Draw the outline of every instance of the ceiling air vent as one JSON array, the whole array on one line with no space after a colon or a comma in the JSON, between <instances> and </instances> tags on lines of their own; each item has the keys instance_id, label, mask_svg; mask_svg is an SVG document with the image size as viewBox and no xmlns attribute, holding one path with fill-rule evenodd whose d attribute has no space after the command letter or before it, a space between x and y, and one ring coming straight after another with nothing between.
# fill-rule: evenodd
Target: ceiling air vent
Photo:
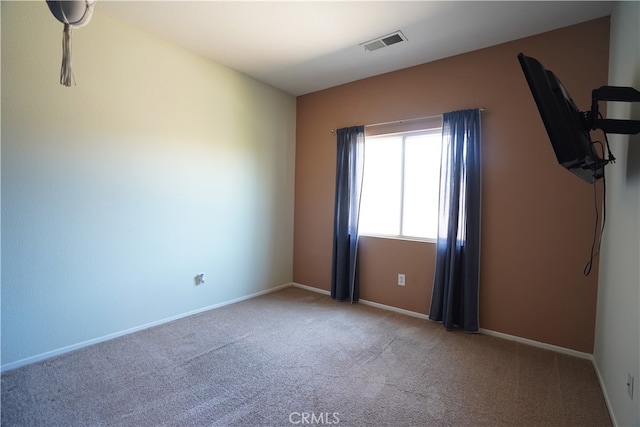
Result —
<instances>
[{"instance_id":1,"label":"ceiling air vent","mask_svg":"<svg viewBox=\"0 0 640 427\"><path fill-rule=\"evenodd\" d=\"M395 32L361 44L365 49L367 51L372 51L392 45L401 42L408 40L400 30Z\"/></svg>"}]
</instances>

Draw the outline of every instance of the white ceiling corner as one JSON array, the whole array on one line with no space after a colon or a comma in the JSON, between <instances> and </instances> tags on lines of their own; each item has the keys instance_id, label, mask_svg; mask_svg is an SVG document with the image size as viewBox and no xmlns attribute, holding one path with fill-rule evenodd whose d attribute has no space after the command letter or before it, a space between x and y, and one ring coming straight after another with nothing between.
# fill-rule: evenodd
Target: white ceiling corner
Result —
<instances>
[{"instance_id":1,"label":"white ceiling corner","mask_svg":"<svg viewBox=\"0 0 640 427\"><path fill-rule=\"evenodd\" d=\"M103 13L188 49L294 95L300 95L371 76L447 57L609 15L614 5L609 1L300 1L103 1L96 4L96 13ZM401 30L408 41L370 52L365 50L361 43Z\"/></svg>"}]
</instances>

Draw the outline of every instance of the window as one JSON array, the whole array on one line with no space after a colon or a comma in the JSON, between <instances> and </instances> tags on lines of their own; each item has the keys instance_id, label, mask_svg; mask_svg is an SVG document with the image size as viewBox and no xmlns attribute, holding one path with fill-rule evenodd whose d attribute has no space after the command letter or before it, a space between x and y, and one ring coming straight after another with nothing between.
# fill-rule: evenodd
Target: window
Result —
<instances>
[{"instance_id":1,"label":"window","mask_svg":"<svg viewBox=\"0 0 640 427\"><path fill-rule=\"evenodd\" d=\"M365 141L365 150L364 173L359 224L360 234L427 239L437 239L437 227L441 144L441 129L426 130L368 137Z\"/></svg>"}]
</instances>

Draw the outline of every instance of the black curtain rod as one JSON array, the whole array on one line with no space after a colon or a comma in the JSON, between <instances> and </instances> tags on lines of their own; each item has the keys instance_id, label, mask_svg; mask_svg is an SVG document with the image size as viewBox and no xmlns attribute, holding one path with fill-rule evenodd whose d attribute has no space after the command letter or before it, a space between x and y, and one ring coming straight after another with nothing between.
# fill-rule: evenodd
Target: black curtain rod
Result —
<instances>
[{"instance_id":1,"label":"black curtain rod","mask_svg":"<svg viewBox=\"0 0 640 427\"><path fill-rule=\"evenodd\" d=\"M442 117L442 114L436 114L438 115L425 116L406 119L395 120L391 121L377 123L365 125L365 128L372 127L387 125L394 124L400 124L406 122L425 120L440 117ZM479 108L480 112L485 112L487 108L481 107L483 108ZM331 133L333 133L336 131L332 128Z\"/></svg>"}]
</instances>

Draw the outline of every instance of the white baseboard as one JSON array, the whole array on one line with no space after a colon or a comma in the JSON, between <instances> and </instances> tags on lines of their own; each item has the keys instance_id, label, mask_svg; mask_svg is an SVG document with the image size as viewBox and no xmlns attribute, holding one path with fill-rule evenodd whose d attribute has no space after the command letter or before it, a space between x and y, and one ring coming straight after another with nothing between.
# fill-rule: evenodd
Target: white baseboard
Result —
<instances>
[{"instance_id":1,"label":"white baseboard","mask_svg":"<svg viewBox=\"0 0 640 427\"><path fill-rule=\"evenodd\" d=\"M330 291L326 291L326 290L313 287L294 282L292 282L291 286L306 290L318 293L325 295L330 295Z\"/></svg>"},{"instance_id":2,"label":"white baseboard","mask_svg":"<svg viewBox=\"0 0 640 427\"><path fill-rule=\"evenodd\" d=\"M428 315L421 313L411 311L387 305L366 300L360 299L359 302L361 304L378 308L403 314L409 316L427 320L429 319Z\"/></svg>"},{"instance_id":3,"label":"white baseboard","mask_svg":"<svg viewBox=\"0 0 640 427\"><path fill-rule=\"evenodd\" d=\"M517 336L507 334L491 330L480 328L480 333L524 344L539 348L545 349L572 356L589 360L593 360L592 354L581 352L563 347L541 342Z\"/></svg>"},{"instance_id":4,"label":"white baseboard","mask_svg":"<svg viewBox=\"0 0 640 427\"><path fill-rule=\"evenodd\" d=\"M419 318L424 319L428 319L428 316L424 314L411 311L395 307L366 300L359 299L359 303L370 306L396 312L410 316ZM314 292L319 293L326 295L330 295L330 292L325 290L293 282L292 286Z\"/></svg>"},{"instance_id":5,"label":"white baseboard","mask_svg":"<svg viewBox=\"0 0 640 427\"><path fill-rule=\"evenodd\" d=\"M607 388L606 390L605 384L598 367L595 357L592 356L591 360L603 395L613 426L616 427L619 425L616 420L611 402L607 393Z\"/></svg>"},{"instance_id":6,"label":"white baseboard","mask_svg":"<svg viewBox=\"0 0 640 427\"><path fill-rule=\"evenodd\" d=\"M244 296L180 314L114 333L57 349L23 359L0 366L0 372L4 372L47 359L75 350L119 337L166 323L193 315L236 303L286 288L292 286L292 282L281 285Z\"/></svg>"}]
</instances>

